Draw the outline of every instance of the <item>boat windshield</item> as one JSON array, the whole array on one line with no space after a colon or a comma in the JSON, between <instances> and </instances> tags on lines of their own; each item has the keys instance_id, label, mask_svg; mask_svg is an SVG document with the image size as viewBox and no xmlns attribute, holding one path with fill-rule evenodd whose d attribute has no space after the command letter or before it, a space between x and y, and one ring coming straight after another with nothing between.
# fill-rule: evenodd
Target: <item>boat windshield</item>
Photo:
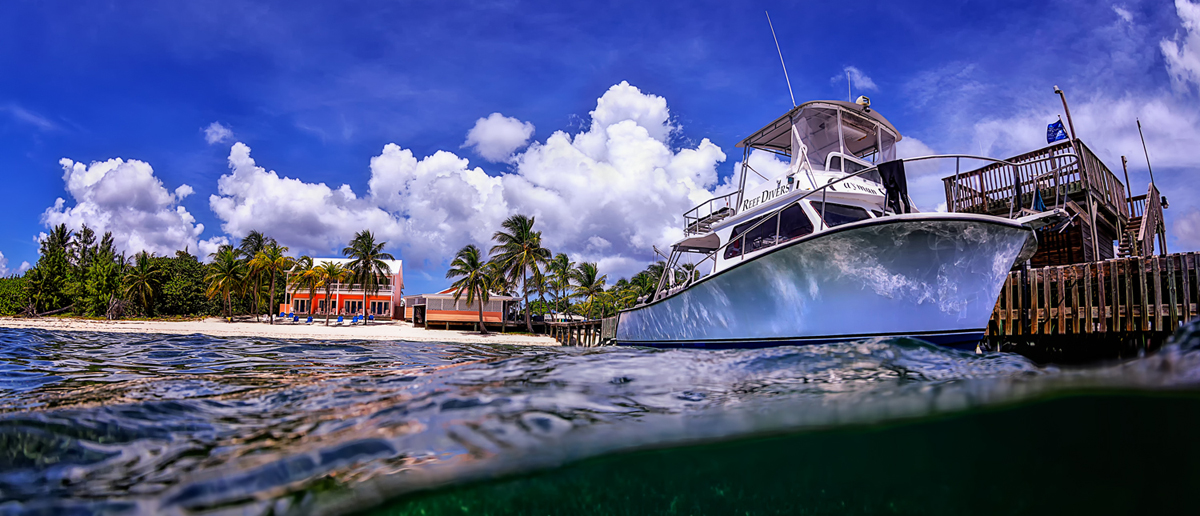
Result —
<instances>
[{"instance_id":1,"label":"boat windshield","mask_svg":"<svg viewBox=\"0 0 1200 516\"><path fill-rule=\"evenodd\" d=\"M839 104L820 102L804 106L796 112L792 119L794 129L792 146L793 162L797 159L794 151L797 146L793 138L797 137L806 145L809 163L816 169L825 168L831 154L836 153L857 158L868 163L876 164L895 159L898 136L890 129L866 114L857 112Z\"/></svg>"}]
</instances>

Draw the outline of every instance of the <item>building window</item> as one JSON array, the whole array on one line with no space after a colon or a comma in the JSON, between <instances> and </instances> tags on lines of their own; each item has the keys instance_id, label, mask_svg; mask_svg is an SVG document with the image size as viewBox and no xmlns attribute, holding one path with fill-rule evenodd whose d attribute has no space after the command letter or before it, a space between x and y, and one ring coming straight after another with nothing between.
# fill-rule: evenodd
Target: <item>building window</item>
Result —
<instances>
[{"instance_id":1,"label":"building window","mask_svg":"<svg viewBox=\"0 0 1200 516\"><path fill-rule=\"evenodd\" d=\"M362 311L363 305L361 300L348 300L344 302L345 309L344 313L352 315L358 314Z\"/></svg>"},{"instance_id":2,"label":"building window","mask_svg":"<svg viewBox=\"0 0 1200 516\"><path fill-rule=\"evenodd\" d=\"M294 299L293 302L293 313L308 313L310 308L310 300L306 299Z\"/></svg>"},{"instance_id":3,"label":"building window","mask_svg":"<svg viewBox=\"0 0 1200 516\"><path fill-rule=\"evenodd\" d=\"M325 299L321 299L319 300L318 301L318 313L322 314L326 313L326 301Z\"/></svg>"}]
</instances>

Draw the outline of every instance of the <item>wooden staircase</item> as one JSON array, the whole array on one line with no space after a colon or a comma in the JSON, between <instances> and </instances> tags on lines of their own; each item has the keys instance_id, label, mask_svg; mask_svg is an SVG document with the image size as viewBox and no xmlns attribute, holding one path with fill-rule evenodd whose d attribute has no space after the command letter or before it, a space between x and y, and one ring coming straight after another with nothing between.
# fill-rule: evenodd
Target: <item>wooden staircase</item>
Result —
<instances>
[{"instance_id":1,"label":"wooden staircase","mask_svg":"<svg viewBox=\"0 0 1200 516\"><path fill-rule=\"evenodd\" d=\"M1163 217L1160 194L1153 182L1149 187L1147 194L1134 197L1129 200L1129 211L1131 216L1128 220L1120 236L1118 251L1118 256L1124 258L1153 255L1155 246L1155 238L1162 231Z\"/></svg>"}]
</instances>

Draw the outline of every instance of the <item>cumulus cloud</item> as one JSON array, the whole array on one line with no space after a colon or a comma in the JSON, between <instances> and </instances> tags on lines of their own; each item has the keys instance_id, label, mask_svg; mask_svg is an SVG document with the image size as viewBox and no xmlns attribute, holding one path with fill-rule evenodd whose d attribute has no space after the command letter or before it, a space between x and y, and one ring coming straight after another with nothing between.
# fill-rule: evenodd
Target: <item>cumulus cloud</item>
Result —
<instances>
[{"instance_id":1,"label":"cumulus cloud","mask_svg":"<svg viewBox=\"0 0 1200 516\"><path fill-rule=\"evenodd\" d=\"M466 141L461 147L472 148L478 154L485 159L492 162L502 162L510 160L513 156L514 152L523 147L528 143L534 132L534 125L528 122L524 122L512 117L507 117L497 112L485 118L478 119L472 129L468 132Z\"/></svg>"},{"instance_id":2,"label":"cumulus cloud","mask_svg":"<svg viewBox=\"0 0 1200 516\"><path fill-rule=\"evenodd\" d=\"M844 84L848 77L853 88L858 90L870 92L878 91L878 87L874 81L857 67L851 66L845 66L843 70L843 74L835 75L830 80L831 84Z\"/></svg>"},{"instance_id":3,"label":"cumulus cloud","mask_svg":"<svg viewBox=\"0 0 1200 516\"><path fill-rule=\"evenodd\" d=\"M31 267L30 263L27 261L22 262L21 265L13 269L8 268L9 261L0 251L0 278L23 274L26 271Z\"/></svg>"},{"instance_id":4,"label":"cumulus cloud","mask_svg":"<svg viewBox=\"0 0 1200 516\"><path fill-rule=\"evenodd\" d=\"M211 145L221 143L232 139L233 135L231 129L215 121L204 129L205 139L207 143Z\"/></svg>"},{"instance_id":5,"label":"cumulus cloud","mask_svg":"<svg viewBox=\"0 0 1200 516\"><path fill-rule=\"evenodd\" d=\"M359 197L346 184L336 188L285 177L257 165L250 157L250 149L240 142L233 145L229 159L231 173L219 178L219 194L210 197L210 205L231 237L241 237L253 229L263 230L294 250L319 254L342 248L355 232L368 228L400 250L412 268L438 267L466 243L487 245L502 221L514 212L534 216L546 246L579 260L598 261L605 273L632 274L653 258L652 245L666 245L682 237L680 213L709 198L718 186L716 167L726 155L706 138L693 148L673 150L667 141L674 130L665 100L623 82L610 88L598 99L588 129L572 134L560 130L513 157L513 171L492 176L451 152L443 151L421 158L393 143L371 159L367 196Z\"/></svg>"},{"instance_id":6,"label":"cumulus cloud","mask_svg":"<svg viewBox=\"0 0 1200 516\"><path fill-rule=\"evenodd\" d=\"M67 201L60 197L42 214L42 223L48 228L62 223L75 231L85 224L101 234L112 231L117 250L132 253L145 250L156 254L168 254L187 248L196 249L198 238L204 227L178 202L193 191L189 185L178 186L174 192L168 190L155 175L151 166L146 162L116 158L88 165L64 158L59 162L64 171L63 179L67 190L74 202L74 206L67 206Z\"/></svg>"},{"instance_id":7,"label":"cumulus cloud","mask_svg":"<svg viewBox=\"0 0 1200 516\"><path fill-rule=\"evenodd\" d=\"M1200 86L1200 4L1194 4L1187 0L1175 0L1177 13L1181 20L1184 30L1184 34L1176 34L1172 39L1164 39L1160 41L1160 48L1166 61L1167 69L1175 86L1182 90L1190 90L1193 85Z\"/></svg>"}]
</instances>

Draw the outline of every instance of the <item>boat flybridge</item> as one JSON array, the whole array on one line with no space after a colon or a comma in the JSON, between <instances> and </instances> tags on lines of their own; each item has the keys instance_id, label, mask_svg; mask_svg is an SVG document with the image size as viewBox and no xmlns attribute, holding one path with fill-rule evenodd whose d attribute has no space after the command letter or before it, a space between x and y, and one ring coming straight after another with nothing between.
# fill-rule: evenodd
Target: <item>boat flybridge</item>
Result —
<instances>
[{"instance_id":1,"label":"boat flybridge","mask_svg":"<svg viewBox=\"0 0 1200 516\"><path fill-rule=\"evenodd\" d=\"M947 155L896 160L896 145L903 136L861 96L857 102L815 101L802 104L737 144L744 149L739 189L712 199L683 214L684 238L673 244L657 289L635 307L619 312L615 339L618 344L669 347L728 348L833 342L880 336L908 336L955 347L972 347L981 340L1006 274L1037 249L1033 229L1059 219L1060 212L1036 213L1020 219L961 213L918 213L907 194L904 162L941 158L1001 161L978 156ZM752 152L767 152L785 159L787 168L770 178L754 168L750 160Z\"/></svg>"}]
</instances>

